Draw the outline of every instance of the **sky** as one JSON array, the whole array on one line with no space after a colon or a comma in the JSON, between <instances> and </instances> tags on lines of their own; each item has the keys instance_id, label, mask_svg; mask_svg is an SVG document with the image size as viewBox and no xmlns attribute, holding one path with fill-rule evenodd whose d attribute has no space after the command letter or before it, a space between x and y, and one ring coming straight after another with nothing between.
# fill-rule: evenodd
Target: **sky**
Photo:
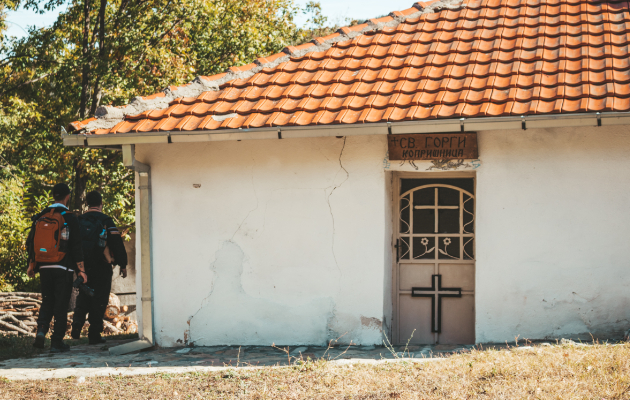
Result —
<instances>
[{"instance_id":1,"label":"sky","mask_svg":"<svg viewBox=\"0 0 630 400\"><path fill-rule=\"evenodd\" d=\"M7 35L11 36L22 37L27 35L27 27L34 25L39 28L40 27L50 26L53 24L57 17L59 10L54 11L43 14L39 14L29 10L18 9L18 11L8 12L7 21L8 28Z\"/></svg>"},{"instance_id":2,"label":"sky","mask_svg":"<svg viewBox=\"0 0 630 400\"><path fill-rule=\"evenodd\" d=\"M348 17L352 19L368 19L377 17L388 14L390 12L409 8L414 4L414 0L390 0L386 1L380 0L319 0L322 6L323 13L328 17L330 22L335 23L342 23L344 18ZM56 19L59 9L43 14L38 14L34 12L26 10L19 10L15 12L8 12L8 19L9 24L8 35L20 37L25 36L28 26L35 26L39 28L52 25ZM307 17L303 15L299 15L296 22L300 25L304 24ZM308 0L296 0L297 4L303 7Z\"/></svg>"}]
</instances>

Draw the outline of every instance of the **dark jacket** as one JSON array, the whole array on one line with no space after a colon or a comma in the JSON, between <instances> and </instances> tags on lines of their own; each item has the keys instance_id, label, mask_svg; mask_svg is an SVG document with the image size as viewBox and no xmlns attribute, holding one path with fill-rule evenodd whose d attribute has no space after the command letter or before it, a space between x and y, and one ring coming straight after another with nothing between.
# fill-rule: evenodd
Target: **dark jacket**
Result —
<instances>
[{"instance_id":1,"label":"dark jacket","mask_svg":"<svg viewBox=\"0 0 630 400\"><path fill-rule=\"evenodd\" d=\"M128 260L126 251L122 237L112 218L100 212L94 211L90 211L83 214L86 217L94 217L100 221L105 227L107 231L107 246L113 256L114 261L113 262L114 265L119 265L121 269L126 268ZM87 272L94 271L103 271L107 270L111 273L111 264L108 263L103 252L99 250L95 254L87 255L85 257L85 266Z\"/></svg>"},{"instance_id":2,"label":"dark jacket","mask_svg":"<svg viewBox=\"0 0 630 400\"><path fill-rule=\"evenodd\" d=\"M60 262L54 263L36 263L34 270L38 271L40 266L49 265L60 265L72 270L77 270L77 263L85 261L82 248L82 241L80 235L79 223L77 217L73 214L65 207L61 206L62 207L48 207L32 218L35 221L45 214L50 212L52 208L57 212L63 213L63 217L69 231L68 250L64 258ZM29 264L33 259L33 252L29 250Z\"/></svg>"}]
</instances>

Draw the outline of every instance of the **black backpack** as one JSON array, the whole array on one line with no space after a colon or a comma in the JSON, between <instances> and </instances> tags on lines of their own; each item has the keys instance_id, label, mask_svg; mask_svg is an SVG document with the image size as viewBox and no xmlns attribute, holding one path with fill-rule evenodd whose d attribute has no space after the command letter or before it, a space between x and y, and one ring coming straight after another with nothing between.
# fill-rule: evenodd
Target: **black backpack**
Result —
<instances>
[{"instance_id":1,"label":"black backpack","mask_svg":"<svg viewBox=\"0 0 630 400\"><path fill-rule=\"evenodd\" d=\"M107 244L106 240L107 236L107 229L104 223L104 218L98 216L92 213L80 215L79 217L80 233L81 234L84 257L91 259L95 261L103 257L103 251Z\"/></svg>"}]
</instances>

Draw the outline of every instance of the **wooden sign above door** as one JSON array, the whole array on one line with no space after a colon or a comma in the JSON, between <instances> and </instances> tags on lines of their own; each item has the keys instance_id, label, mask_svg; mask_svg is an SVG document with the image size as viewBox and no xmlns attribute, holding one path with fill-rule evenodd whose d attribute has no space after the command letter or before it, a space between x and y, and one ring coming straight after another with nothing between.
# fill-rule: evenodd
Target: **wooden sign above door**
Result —
<instances>
[{"instance_id":1,"label":"wooden sign above door","mask_svg":"<svg viewBox=\"0 0 630 400\"><path fill-rule=\"evenodd\" d=\"M477 133L463 132L461 133L412 134L393 134L387 135L388 140L389 160L439 160L462 159L478 159Z\"/></svg>"}]
</instances>

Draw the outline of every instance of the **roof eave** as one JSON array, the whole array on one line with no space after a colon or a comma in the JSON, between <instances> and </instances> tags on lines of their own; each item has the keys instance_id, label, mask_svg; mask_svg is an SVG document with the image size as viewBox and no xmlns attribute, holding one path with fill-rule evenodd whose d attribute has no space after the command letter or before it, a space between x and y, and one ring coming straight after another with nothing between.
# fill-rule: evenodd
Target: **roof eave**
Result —
<instances>
[{"instance_id":1,"label":"roof eave","mask_svg":"<svg viewBox=\"0 0 630 400\"><path fill-rule=\"evenodd\" d=\"M454 132L463 131L502 130L568 127L591 126L630 125L630 112L597 112L595 113L553 114L530 116L491 117L371 123L363 124L271 127L247 129L236 129L188 131L172 131L97 135L75 134L62 134L64 146L106 147L128 144L228 141L298 138L389 134L390 130L392 134Z\"/></svg>"}]
</instances>

